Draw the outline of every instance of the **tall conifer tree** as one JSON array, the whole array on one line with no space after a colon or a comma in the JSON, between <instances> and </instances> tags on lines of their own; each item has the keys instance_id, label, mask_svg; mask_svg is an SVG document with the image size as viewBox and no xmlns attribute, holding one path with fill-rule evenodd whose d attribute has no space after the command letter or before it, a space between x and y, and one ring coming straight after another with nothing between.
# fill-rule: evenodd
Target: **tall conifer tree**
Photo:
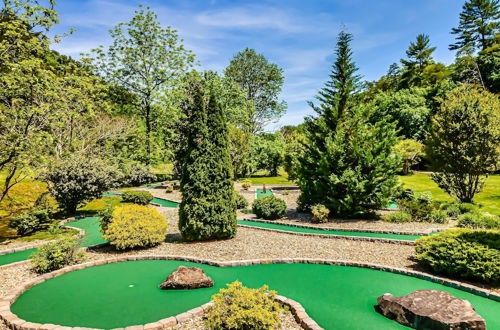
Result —
<instances>
[{"instance_id":1,"label":"tall conifer tree","mask_svg":"<svg viewBox=\"0 0 500 330\"><path fill-rule=\"evenodd\" d=\"M397 140L394 125L383 122L373 124L369 123L370 111L368 107L356 104L355 95L358 89L359 76L355 74L357 69L352 59L350 44L353 36L343 31L338 36L336 57L329 80L319 94L319 106L311 104L319 116L315 118L306 118L306 140L303 153L299 158L299 167L297 171L298 183L302 192L299 202L302 208L306 209L315 204L324 204L335 216L356 216L384 206L388 201L397 183L396 174L399 168L399 160L392 155L392 148Z\"/></svg>"},{"instance_id":2,"label":"tall conifer tree","mask_svg":"<svg viewBox=\"0 0 500 330\"><path fill-rule=\"evenodd\" d=\"M206 80L198 76L189 83L188 99L183 109L187 119L187 123L185 133L186 151L181 162L181 189L183 197L179 212L179 227L184 239L192 241L197 240L222 239L234 237L236 230L236 206L234 198L234 191L231 162L229 152L228 130L225 115L212 90Z\"/></svg>"}]
</instances>

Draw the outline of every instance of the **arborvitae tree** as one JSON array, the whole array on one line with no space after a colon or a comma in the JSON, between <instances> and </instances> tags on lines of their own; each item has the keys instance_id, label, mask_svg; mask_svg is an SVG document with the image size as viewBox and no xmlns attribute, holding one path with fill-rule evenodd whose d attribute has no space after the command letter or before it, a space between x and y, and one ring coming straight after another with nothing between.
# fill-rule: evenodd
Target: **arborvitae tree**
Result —
<instances>
[{"instance_id":1,"label":"arborvitae tree","mask_svg":"<svg viewBox=\"0 0 500 330\"><path fill-rule=\"evenodd\" d=\"M192 80L188 87L188 99L183 109L187 122L184 132L186 145L181 162L181 189L183 196L179 212L179 227L184 239L191 241L196 240L223 239L233 237L236 232L236 207L234 199L234 192L231 162L229 152L228 130L224 112L217 100L207 81L198 77Z\"/></svg>"},{"instance_id":2,"label":"arborvitae tree","mask_svg":"<svg viewBox=\"0 0 500 330\"><path fill-rule=\"evenodd\" d=\"M417 37L415 42L411 42L409 47L406 52L408 59L401 59L403 66L401 81L401 87L405 88L413 86L420 86L423 79L422 74L425 67L433 62L432 53L435 51L436 47L430 47L430 40L428 35L420 34Z\"/></svg>"},{"instance_id":3,"label":"arborvitae tree","mask_svg":"<svg viewBox=\"0 0 500 330\"><path fill-rule=\"evenodd\" d=\"M458 28L453 28L451 33L457 35L455 43L449 46L449 50L457 50L459 55L475 53L478 50L484 50L493 45L496 36L500 31L500 4L499 0L469 0L463 5Z\"/></svg>"},{"instance_id":4,"label":"arborvitae tree","mask_svg":"<svg viewBox=\"0 0 500 330\"><path fill-rule=\"evenodd\" d=\"M328 82L318 97L321 104L312 108L320 115L316 118L306 118L304 150L299 157L297 173L297 180L302 192L299 200L301 208L307 209L316 204L324 204L335 216L357 216L386 205L397 183L396 175L400 167L400 160L392 154L392 149L397 140L394 124L383 122L369 123L370 110L367 106L356 105L354 98L359 78L356 74L357 69L352 59L352 52L350 48L351 35L345 32L340 32L337 43L337 57Z\"/></svg>"}]
</instances>

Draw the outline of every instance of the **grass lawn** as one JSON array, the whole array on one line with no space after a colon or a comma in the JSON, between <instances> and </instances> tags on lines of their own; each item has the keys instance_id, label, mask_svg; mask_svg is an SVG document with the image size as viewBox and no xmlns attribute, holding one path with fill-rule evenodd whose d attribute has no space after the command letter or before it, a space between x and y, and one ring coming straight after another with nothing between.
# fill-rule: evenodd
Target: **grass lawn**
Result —
<instances>
[{"instance_id":1,"label":"grass lawn","mask_svg":"<svg viewBox=\"0 0 500 330\"><path fill-rule=\"evenodd\" d=\"M480 206L483 211L491 213L491 214L500 215L500 175L491 175L487 179L482 192L476 195L473 201ZM434 199L444 202L449 201L453 201L451 197L437 186L434 181L431 180L429 175L424 173L418 173L408 176L399 176L404 185L416 191L420 192L427 191L431 192Z\"/></svg>"},{"instance_id":2,"label":"grass lawn","mask_svg":"<svg viewBox=\"0 0 500 330\"><path fill-rule=\"evenodd\" d=\"M264 184L269 185L294 185L295 183L293 182L288 180L288 176L286 172L284 170L280 170L278 176L267 176L265 171L260 171L251 177L243 179L238 180L240 181L245 180L250 180L253 184L260 185Z\"/></svg>"}]
</instances>

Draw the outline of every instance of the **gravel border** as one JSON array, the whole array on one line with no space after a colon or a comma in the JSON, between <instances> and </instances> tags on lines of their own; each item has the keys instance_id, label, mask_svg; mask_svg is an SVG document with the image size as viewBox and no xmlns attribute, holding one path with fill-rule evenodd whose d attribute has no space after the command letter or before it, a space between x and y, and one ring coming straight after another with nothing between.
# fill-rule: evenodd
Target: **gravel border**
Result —
<instances>
[{"instance_id":1,"label":"gravel border","mask_svg":"<svg viewBox=\"0 0 500 330\"><path fill-rule=\"evenodd\" d=\"M220 262L211 260L187 257L148 255L135 255L131 256L124 256L99 260L71 266L40 276L23 284L10 292L0 300L0 319L4 321L9 328L16 330L32 330L75 329L82 329L77 327L64 327L51 324L40 324L24 321L11 312L10 307L20 295L30 288L47 280L73 271L95 266L126 261L145 260L175 260L205 264L218 267L232 267L269 264L290 264L294 263L307 264L318 264L365 268L405 275L415 277L458 289L486 298L500 302L500 296L490 291L467 284L419 272L368 263L362 263L338 260L298 258L262 259ZM144 325L126 327L125 330L157 330L172 326L202 314L210 302L201 306L181 314ZM303 308L299 303L279 295L278 301L289 306L297 321L306 329L316 330L321 329L317 323L309 317Z\"/></svg>"}]
</instances>

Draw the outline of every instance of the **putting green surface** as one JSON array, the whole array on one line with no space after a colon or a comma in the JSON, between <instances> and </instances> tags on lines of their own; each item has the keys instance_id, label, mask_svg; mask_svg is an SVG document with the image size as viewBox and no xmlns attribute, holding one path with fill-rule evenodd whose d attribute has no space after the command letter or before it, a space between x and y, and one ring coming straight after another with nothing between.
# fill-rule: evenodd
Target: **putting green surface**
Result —
<instances>
[{"instance_id":1,"label":"putting green surface","mask_svg":"<svg viewBox=\"0 0 500 330\"><path fill-rule=\"evenodd\" d=\"M79 228L85 230L85 235L82 241L81 246L86 247L101 244L108 242L102 238L102 233L100 232L100 228L99 217L86 217L67 223L68 226Z\"/></svg>"},{"instance_id":2,"label":"putting green surface","mask_svg":"<svg viewBox=\"0 0 500 330\"><path fill-rule=\"evenodd\" d=\"M263 189L257 189L256 192L256 198L266 197L269 196L273 195L273 193L271 189L266 189L266 191L264 194Z\"/></svg>"},{"instance_id":3,"label":"putting green surface","mask_svg":"<svg viewBox=\"0 0 500 330\"><path fill-rule=\"evenodd\" d=\"M312 233L316 234L349 236L364 237L379 238L392 239L414 241L422 236L416 235L404 235L400 234L380 233L364 232L348 231L326 230L308 228L296 227L278 224L270 223L265 223L252 221L242 220L238 220L238 224L245 225L253 227L264 228L293 232Z\"/></svg>"},{"instance_id":4,"label":"putting green surface","mask_svg":"<svg viewBox=\"0 0 500 330\"><path fill-rule=\"evenodd\" d=\"M155 203L158 204L163 207L169 207L174 208L179 206L180 205L179 203L168 200L163 199L154 197L151 203Z\"/></svg>"},{"instance_id":5,"label":"putting green surface","mask_svg":"<svg viewBox=\"0 0 500 330\"><path fill-rule=\"evenodd\" d=\"M399 296L418 289L436 289L446 291L457 297L469 300L480 315L486 320L488 329L500 329L498 314L500 303L435 283L407 276L363 268L307 264L273 264L223 268L178 261L145 260L109 264L76 271L54 278L33 287L20 296L10 309L21 318L31 322L95 328L114 328L148 323L184 312L209 301L212 295L228 283L238 280L247 286L255 288L266 284L280 294L300 302L310 316L326 329L407 329L397 323L387 319L373 310L377 297L388 292ZM214 281L215 287L193 290L162 291L157 287L169 273L181 265L201 267Z\"/></svg>"},{"instance_id":6,"label":"putting green surface","mask_svg":"<svg viewBox=\"0 0 500 330\"><path fill-rule=\"evenodd\" d=\"M16 262L22 261L28 259L31 254L37 250L36 248L31 248L33 249L29 249L17 252L1 255L0 256L0 266Z\"/></svg>"}]
</instances>

